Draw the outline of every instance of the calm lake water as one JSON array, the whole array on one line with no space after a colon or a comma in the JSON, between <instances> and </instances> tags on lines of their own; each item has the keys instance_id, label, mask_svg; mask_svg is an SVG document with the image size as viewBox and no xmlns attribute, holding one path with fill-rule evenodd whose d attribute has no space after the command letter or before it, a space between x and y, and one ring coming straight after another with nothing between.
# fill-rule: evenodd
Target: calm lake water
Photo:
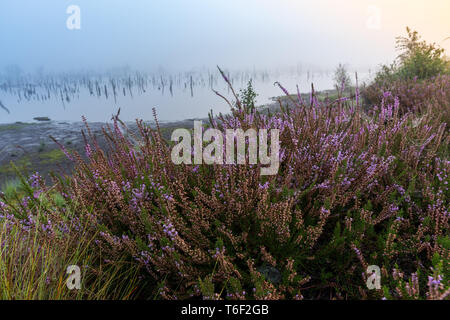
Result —
<instances>
[{"instance_id":1,"label":"calm lake water","mask_svg":"<svg viewBox=\"0 0 450 320\"><path fill-rule=\"evenodd\" d=\"M90 94L87 87L80 86L68 102L63 100L59 94L54 94L48 99L30 99L29 101L18 96L17 91L0 90L0 101L10 110L9 114L4 110L0 109L0 123L27 122L33 122L35 117L46 117L56 121L80 121L83 114L90 122L101 122L110 120L112 114L121 108L120 118L125 121L132 121L137 118L147 120L153 120L152 110L155 106L159 121L172 121L206 117L211 108L215 114L228 112L229 108L225 101L214 93L212 89L217 91L232 101L233 97L226 84L218 73L195 73L174 75L154 76L145 88L145 92L132 87L133 97L126 91L124 96L120 88L115 100L112 96L108 80L105 80L101 88L106 84L110 92L107 99L104 94L99 97ZM279 82L291 93L296 93L296 84L302 93L310 92L312 82L316 90L333 89L333 72L301 72L297 70L270 72L235 72L230 77L236 92L246 87L248 80L252 79L254 89L258 95L256 104L261 105L273 102L271 98L284 94L278 86L274 85L275 80ZM368 71L361 70L357 72L361 83L369 79L370 75ZM46 95L48 91L37 88L39 94Z\"/></svg>"}]
</instances>

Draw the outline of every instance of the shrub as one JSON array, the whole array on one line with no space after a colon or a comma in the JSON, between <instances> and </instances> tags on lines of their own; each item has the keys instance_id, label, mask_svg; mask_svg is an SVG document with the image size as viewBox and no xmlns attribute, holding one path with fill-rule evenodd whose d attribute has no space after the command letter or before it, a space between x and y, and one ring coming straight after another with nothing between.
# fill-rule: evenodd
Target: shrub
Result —
<instances>
[{"instance_id":1,"label":"shrub","mask_svg":"<svg viewBox=\"0 0 450 320\"><path fill-rule=\"evenodd\" d=\"M95 244L96 234L91 230L87 233L86 223L83 217L72 212L63 197L46 189L41 178L38 174L34 174L29 181L22 181L23 194L11 195L7 197L3 194L0 200L0 299L14 300L81 299L129 299L135 297L135 293L139 291L137 287L137 268L123 261L115 264L108 264L102 260ZM66 270L69 265L78 265L81 270L81 290L69 290L66 284L67 275Z\"/></svg>"},{"instance_id":2,"label":"shrub","mask_svg":"<svg viewBox=\"0 0 450 320\"><path fill-rule=\"evenodd\" d=\"M33 181L21 203L0 203L0 215L13 211L21 220L36 212L31 209L41 205L54 221L66 216L71 222L86 221L86 230L78 234L80 239L94 239L97 264L132 265L140 270L140 298L184 299L189 298L216 299L447 299L450 293L448 268L450 244L448 218L449 135L444 114L450 106L433 100L420 116L409 112L401 113L399 99L390 104L385 96L379 106L367 114L351 99L342 98L333 103L313 101L308 106L287 96L295 106L274 114L261 114L245 105L237 95L232 114L211 119L210 126L220 130L240 128L280 129L280 172L273 176L260 176L261 165L174 165L171 160L171 144L163 139L158 124L154 129L137 120L139 132L135 135L116 117L112 125L103 128L109 147L101 150L86 122L86 159L75 152L66 154L74 161L75 169L71 177L56 179L52 194L42 185ZM366 286L368 265L381 267L383 289L370 291ZM50 195L55 193L60 197L57 202L73 214L65 216Z\"/></svg>"},{"instance_id":3,"label":"shrub","mask_svg":"<svg viewBox=\"0 0 450 320\"><path fill-rule=\"evenodd\" d=\"M383 64L381 69L377 74L374 82L379 85L386 85L396 80L409 80L413 79L422 80L431 78L440 75L450 73L450 66L444 54L445 50L434 43L429 44L425 41L420 41L421 38L417 31L414 31L407 27L407 37L397 37L396 44L396 49L401 52L397 57L396 61L389 66Z\"/></svg>"},{"instance_id":4,"label":"shrub","mask_svg":"<svg viewBox=\"0 0 450 320\"><path fill-rule=\"evenodd\" d=\"M348 73L347 68L346 66L340 63L336 69L333 78L335 87L339 89L349 88L352 85L350 77Z\"/></svg>"},{"instance_id":5,"label":"shrub","mask_svg":"<svg viewBox=\"0 0 450 320\"><path fill-rule=\"evenodd\" d=\"M256 98L258 95L254 90L252 83L252 80L249 80L246 89L241 90L240 93L239 97L242 102L242 104L248 108L250 112L254 111L257 101L256 103Z\"/></svg>"},{"instance_id":6,"label":"shrub","mask_svg":"<svg viewBox=\"0 0 450 320\"><path fill-rule=\"evenodd\" d=\"M444 56L445 49L439 47L435 44L429 44L424 41L420 41L421 38L417 31L414 31L407 27L407 37L403 37L401 36L397 38L397 48L402 52L398 57L399 63L398 76L402 79L411 79L416 78L420 80L429 78L444 74L449 72L449 66Z\"/></svg>"},{"instance_id":7,"label":"shrub","mask_svg":"<svg viewBox=\"0 0 450 320\"><path fill-rule=\"evenodd\" d=\"M431 99L438 99L438 103L449 101L449 93L450 65L444 54L444 50L435 44L429 44L424 41L421 41L418 32L414 31L407 27L407 37L397 37L397 49L401 52L395 62L390 65L382 65L373 82L362 91L363 96L368 107L380 104L385 92L391 92L392 97L399 97L402 111L415 111L425 108Z\"/></svg>"}]
</instances>

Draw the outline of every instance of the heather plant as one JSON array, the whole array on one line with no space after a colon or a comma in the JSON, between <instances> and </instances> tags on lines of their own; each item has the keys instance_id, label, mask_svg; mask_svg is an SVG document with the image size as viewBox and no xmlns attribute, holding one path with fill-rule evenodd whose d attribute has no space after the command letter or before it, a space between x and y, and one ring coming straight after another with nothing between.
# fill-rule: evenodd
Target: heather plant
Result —
<instances>
[{"instance_id":1,"label":"heather plant","mask_svg":"<svg viewBox=\"0 0 450 320\"><path fill-rule=\"evenodd\" d=\"M138 275L136 268L124 261L114 265L104 263L101 259L101 253L96 252L94 244L95 233L88 237L86 225L81 215L76 215L67 205L62 195L53 192L45 187L41 176L37 173L32 175L28 181L23 180L19 188L20 192L5 194L1 194L0 203L0 299L23 299L30 300L37 299L41 300L48 299L131 299L139 291L136 285ZM82 272L81 290L70 290L66 285L67 276L66 271L69 265L79 265Z\"/></svg>"},{"instance_id":2,"label":"heather plant","mask_svg":"<svg viewBox=\"0 0 450 320\"><path fill-rule=\"evenodd\" d=\"M441 74L448 74L450 70L447 62L444 55L445 50L433 43L429 44L425 41L421 41L421 38L417 31L412 30L408 27L406 27L407 37L401 36L397 38L397 49L401 51L400 55L398 56L399 64L398 74L400 78L409 79L418 78L419 80L426 79L437 76Z\"/></svg>"},{"instance_id":3,"label":"heather plant","mask_svg":"<svg viewBox=\"0 0 450 320\"><path fill-rule=\"evenodd\" d=\"M55 188L74 212L89 212L90 233L103 257L112 264L128 261L141 269L141 284L152 290L141 297L172 299L194 298L213 299L352 299L447 298L449 290L448 266L449 258L448 210L449 136L444 112L448 113L449 104L432 100L420 117L410 112L401 112L399 98L390 103L385 92L379 106L366 115L358 100L341 98L333 102L318 102L312 94L310 104L289 97L295 106L274 114L261 114L245 105L235 93L232 114L211 118L210 126L219 130L256 128L280 130L281 164L278 175L261 177L261 165L175 165L171 160L171 144L163 139L158 125L154 129L137 120L139 134L132 134L118 118L103 130L110 147L102 151L86 123L86 160L77 153L67 153L76 165L73 176L57 181ZM368 264L381 267L383 290L369 290L366 286ZM402 290L407 280L404 275L411 275L414 288L407 296Z\"/></svg>"},{"instance_id":4,"label":"heather plant","mask_svg":"<svg viewBox=\"0 0 450 320\"><path fill-rule=\"evenodd\" d=\"M233 95L230 114L211 117L209 126L222 132L228 129L279 129L280 167L277 175L261 176L262 164L189 165L172 163L171 155L172 143L164 139L155 114L156 128L137 120L138 132L133 132L117 117L102 130L108 145L102 149L86 121L85 155L67 151L61 143L62 150L75 165L72 176L53 176L54 184L48 187L38 173L23 181L20 193L3 195L0 201L1 248L0 277L3 298L49 298L234 299L448 299L450 291L448 266L450 245L448 219L449 143L448 124L449 98L446 94L431 99L416 113L402 107L400 98L389 92L382 92L380 103L368 112L363 110L357 88L355 98L341 97L334 101L319 101L313 92L308 103L291 95L280 85L290 102L288 107L281 104L281 112L264 114L251 106L255 95L236 94L226 76L222 73ZM83 292L68 292L61 288L66 264L90 265ZM381 268L381 289L371 291L366 285L370 264Z\"/></svg>"},{"instance_id":5,"label":"heather plant","mask_svg":"<svg viewBox=\"0 0 450 320\"><path fill-rule=\"evenodd\" d=\"M375 106L379 106L382 100L394 103L395 99L399 99L400 108L401 112L413 111L420 114L426 110L433 100L435 105L441 106L441 112L437 113L437 116L442 115L446 115L448 121L448 104L450 100L450 75L440 75L429 79L421 81L415 78L410 80L394 80L388 84L379 85L376 82L363 89L363 94L369 109Z\"/></svg>"}]
</instances>

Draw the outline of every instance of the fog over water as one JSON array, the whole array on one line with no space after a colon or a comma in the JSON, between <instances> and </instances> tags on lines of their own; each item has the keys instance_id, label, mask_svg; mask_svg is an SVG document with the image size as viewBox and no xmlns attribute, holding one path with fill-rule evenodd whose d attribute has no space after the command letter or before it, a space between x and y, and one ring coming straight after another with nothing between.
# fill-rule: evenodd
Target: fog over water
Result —
<instances>
[{"instance_id":1,"label":"fog over water","mask_svg":"<svg viewBox=\"0 0 450 320\"><path fill-rule=\"evenodd\" d=\"M219 112L228 111L227 106L211 89L228 94L225 84L219 77L215 66L219 65L233 74L232 80L237 89L242 88L252 77L260 104L270 102L269 98L282 93L272 84L277 80L294 92L297 84L303 92L308 92L313 81L317 90L332 88L332 72L338 63L345 63L351 72L358 71L361 80L368 79L381 63L391 62L395 57L395 37L402 34L407 25L419 31L426 40L438 43L448 50L450 41L442 41L450 35L450 1L434 0L426 1L348 0L344 1L326 0L313 1L291 0L150 0L121 1L117 0L41 0L37 1L15 0L1 0L0 5L0 73L0 101L10 112L0 108L0 123L31 120L38 116L46 116L55 120L79 120L83 114L91 121L105 121L120 106L124 120L138 118L151 119L151 108L156 107L161 120L176 120L205 116L210 109ZM63 72L69 79L72 74L103 75L102 95L92 94L80 84L74 93L62 83L52 92L47 88L39 88L38 77L51 75L59 80ZM111 74L113 79L133 77L138 71L148 82L145 92L139 92L139 85L135 83L134 91L111 96ZM80 29L68 29L67 22L74 12L67 13L67 8L73 5L80 9ZM19 96L15 86L27 87ZM104 91L105 84L110 95L107 100ZM36 90L34 96L25 97L31 90ZM65 80L69 84L76 80Z\"/></svg>"},{"instance_id":2,"label":"fog over water","mask_svg":"<svg viewBox=\"0 0 450 320\"><path fill-rule=\"evenodd\" d=\"M88 84L84 86L73 82L62 82L58 89L52 88L48 89L44 86L23 88L19 86L11 88L0 88L3 103L10 111L9 115L4 112L0 118L0 123L8 123L16 121L29 122L35 117L44 116L54 120L80 121L82 114L90 121L108 121L120 106L122 120L131 121L140 118L147 120L153 120L152 108L155 107L159 120L171 121L206 117L211 109L215 114L229 112L229 107L223 99L214 93L213 89L232 100L232 94L217 70L207 71L201 70L187 73L144 76L145 82L141 87L136 74L123 78L105 78L99 79L95 77L90 78L91 92ZM328 89L333 86L331 72L314 72L294 69L280 71L256 71L252 72L238 71L229 74L229 78L232 82L236 91L245 88L251 78L254 89L258 94L257 100L258 106L273 102L272 97L283 95L281 89L273 81L278 81L291 93L295 94L298 86L302 93L310 91L312 82L316 90ZM112 90L111 79L118 83L115 97ZM127 86L130 78L132 85ZM367 78L369 74L361 74Z\"/></svg>"}]
</instances>

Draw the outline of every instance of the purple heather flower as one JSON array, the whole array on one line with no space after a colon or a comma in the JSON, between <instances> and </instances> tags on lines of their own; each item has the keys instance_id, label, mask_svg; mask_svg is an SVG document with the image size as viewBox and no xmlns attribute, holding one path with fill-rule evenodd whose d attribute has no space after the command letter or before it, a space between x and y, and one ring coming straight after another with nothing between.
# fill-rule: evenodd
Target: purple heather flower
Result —
<instances>
[{"instance_id":1,"label":"purple heather flower","mask_svg":"<svg viewBox=\"0 0 450 320\"><path fill-rule=\"evenodd\" d=\"M168 218L163 225L163 229L164 233L166 233L170 238L172 241L178 234L178 233L175 228L171 221Z\"/></svg>"},{"instance_id":2,"label":"purple heather flower","mask_svg":"<svg viewBox=\"0 0 450 320\"><path fill-rule=\"evenodd\" d=\"M37 172L32 175L31 175L29 179L31 187L34 188L39 188L41 179L38 172Z\"/></svg>"},{"instance_id":3,"label":"purple heather flower","mask_svg":"<svg viewBox=\"0 0 450 320\"><path fill-rule=\"evenodd\" d=\"M259 184L259 189L263 189L264 190L268 189L269 185L269 184L268 180L267 182L263 184Z\"/></svg>"}]
</instances>

